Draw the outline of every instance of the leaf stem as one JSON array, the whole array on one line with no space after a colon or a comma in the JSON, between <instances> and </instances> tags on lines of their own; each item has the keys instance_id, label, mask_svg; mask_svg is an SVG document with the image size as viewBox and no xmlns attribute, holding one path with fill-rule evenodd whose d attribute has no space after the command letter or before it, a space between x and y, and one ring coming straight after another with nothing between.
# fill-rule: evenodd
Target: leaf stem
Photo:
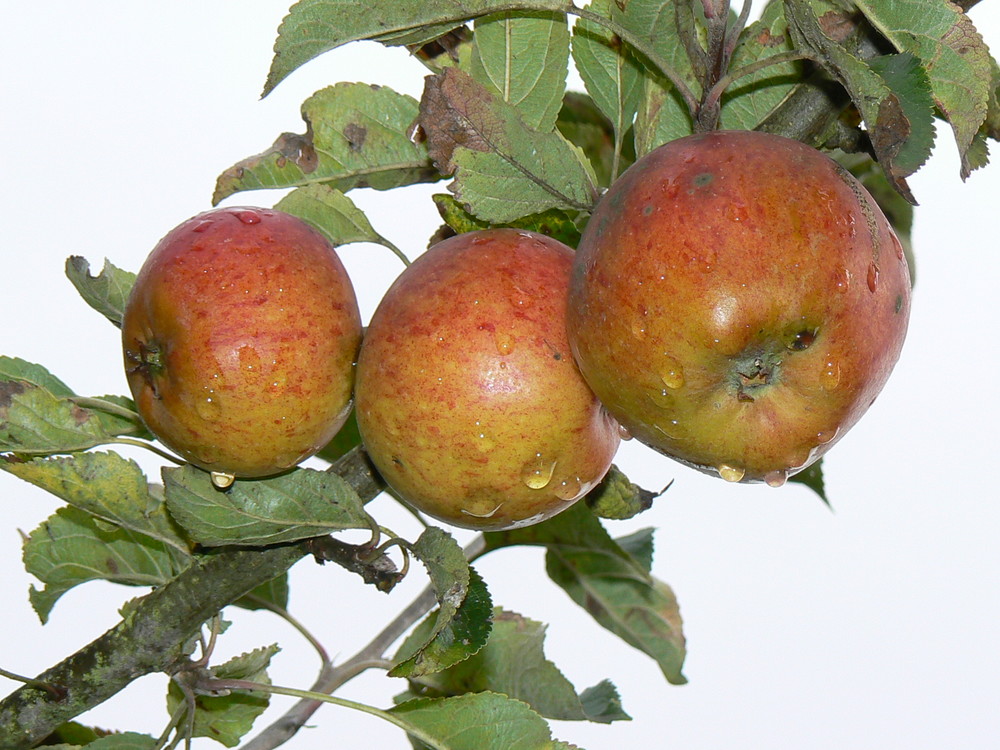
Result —
<instances>
[{"instance_id":1,"label":"leaf stem","mask_svg":"<svg viewBox=\"0 0 1000 750\"><path fill-rule=\"evenodd\" d=\"M141 417L137 412L115 403L101 398L72 396L68 400L77 405L84 408L94 409L118 416L133 422L140 426L144 426Z\"/></svg>"},{"instance_id":2,"label":"leaf stem","mask_svg":"<svg viewBox=\"0 0 1000 750\"><path fill-rule=\"evenodd\" d=\"M251 602L260 607L269 611L283 619L302 635L318 654L324 667L330 664L329 655L322 643L307 629L303 623L296 618L286 609L262 597L252 593L246 595L244 599Z\"/></svg>"},{"instance_id":3,"label":"leaf stem","mask_svg":"<svg viewBox=\"0 0 1000 750\"><path fill-rule=\"evenodd\" d=\"M404 730L408 734L435 750L449 750L446 746L438 744L434 737L411 725L389 712L366 704L318 692L238 680L209 680L204 683L204 687L211 690L235 690L267 693L297 697L303 700L322 702L356 710L385 720Z\"/></svg>"},{"instance_id":4,"label":"leaf stem","mask_svg":"<svg viewBox=\"0 0 1000 750\"><path fill-rule=\"evenodd\" d=\"M370 668L380 668L386 666L384 655L387 649L434 606L437 600L433 589L428 586L366 645L349 659L338 666L323 670L311 688L317 694L327 695L334 692L347 682ZM318 698L303 698L283 715L250 741L242 746L239 750L273 750L286 742L301 729L322 704ZM486 552L485 536L479 534L471 540L464 550L466 559L471 562Z\"/></svg>"},{"instance_id":5,"label":"leaf stem","mask_svg":"<svg viewBox=\"0 0 1000 750\"><path fill-rule=\"evenodd\" d=\"M150 451L163 458L179 465L184 465L186 462L170 453L145 440L123 436L118 436L107 441L107 444L120 444L143 448Z\"/></svg>"}]
</instances>

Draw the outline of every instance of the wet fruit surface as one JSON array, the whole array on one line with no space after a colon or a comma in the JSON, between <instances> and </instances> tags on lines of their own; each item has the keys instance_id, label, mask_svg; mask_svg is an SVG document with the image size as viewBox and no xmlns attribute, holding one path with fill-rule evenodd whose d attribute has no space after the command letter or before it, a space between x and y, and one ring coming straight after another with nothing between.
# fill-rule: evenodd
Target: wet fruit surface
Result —
<instances>
[{"instance_id":1,"label":"wet fruit surface","mask_svg":"<svg viewBox=\"0 0 1000 750\"><path fill-rule=\"evenodd\" d=\"M620 441L619 430L581 378L570 354L565 325L565 303L572 257L570 248L542 235L505 229L459 235L436 245L415 261L390 288L372 319L359 356L356 401L359 428L372 460L393 489L412 506L450 524L479 529L504 529L542 521L576 501L604 476Z\"/></svg>"},{"instance_id":2,"label":"wet fruit surface","mask_svg":"<svg viewBox=\"0 0 1000 750\"><path fill-rule=\"evenodd\" d=\"M673 141L638 160L602 199L585 230L574 267L568 315L571 345L585 378L612 413L634 437L679 460L732 481L764 481L775 486L819 457L857 421L880 391L898 357L906 331L910 297L909 275L896 238L876 203L849 174L824 155L797 142L775 136L744 131L707 133Z\"/></svg>"},{"instance_id":3,"label":"wet fruit surface","mask_svg":"<svg viewBox=\"0 0 1000 750\"><path fill-rule=\"evenodd\" d=\"M123 315L123 343L128 381L141 415L155 434L183 458L210 471L217 486L226 487L232 476L265 476L289 469L324 446L342 425L349 411L355 358L362 330L354 291L341 261L325 238L298 218L272 209L228 208L209 211L184 222L165 236L149 256L139 274Z\"/></svg>"}]
</instances>

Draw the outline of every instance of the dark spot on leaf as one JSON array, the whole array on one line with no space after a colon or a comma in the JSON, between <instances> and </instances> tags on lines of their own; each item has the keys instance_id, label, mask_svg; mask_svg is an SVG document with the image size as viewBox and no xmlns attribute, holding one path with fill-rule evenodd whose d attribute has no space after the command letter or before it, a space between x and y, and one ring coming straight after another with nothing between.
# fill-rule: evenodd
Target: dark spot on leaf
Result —
<instances>
[{"instance_id":1,"label":"dark spot on leaf","mask_svg":"<svg viewBox=\"0 0 1000 750\"><path fill-rule=\"evenodd\" d=\"M757 36L757 42L764 47L777 47L783 45L785 41L785 35L773 35L769 29L765 29Z\"/></svg>"},{"instance_id":2,"label":"dark spot on leaf","mask_svg":"<svg viewBox=\"0 0 1000 750\"><path fill-rule=\"evenodd\" d=\"M117 575L119 571L119 568L116 561L111 558L107 558L105 563L108 571L113 575Z\"/></svg>"},{"instance_id":3,"label":"dark spot on leaf","mask_svg":"<svg viewBox=\"0 0 1000 750\"><path fill-rule=\"evenodd\" d=\"M344 135L347 140L350 150L357 152L361 150L365 142L367 135L367 129L354 123L348 123L344 129Z\"/></svg>"},{"instance_id":4,"label":"dark spot on leaf","mask_svg":"<svg viewBox=\"0 0 1000 750\"><path fill-rule=\"evenodd\" d=\"M829 11L818 18L819 24L824 34L832 40L836 42L841 43L847 40L855 30L857 26L855 19L850 15L844 12L838 11Z\"/></svg>"},{"instance_id":5,"label":"dark spot on leaf","mask_svg":"<svg viewBox=\"0 0 1000 750\"><path fill-rule=\"evenodd\" d=\"M25 391L25 385L17 381L5 381L0 383L0 408L5 408L10 406L13 397Z\"/></svg>"},{"instance_id":6,"label":"dark spot on leaf","mask_svg":"<svg viewBox=\"0 0 1000 750\"><path fill-rule=\"evenodd\" d=\"M313 144L311 126L305 134L284 133L280 135L273 145L272 150L278 153L278 158L292 159L304 173L311 173L318 168L318 155Z\"/></svg>"}]
</instances>

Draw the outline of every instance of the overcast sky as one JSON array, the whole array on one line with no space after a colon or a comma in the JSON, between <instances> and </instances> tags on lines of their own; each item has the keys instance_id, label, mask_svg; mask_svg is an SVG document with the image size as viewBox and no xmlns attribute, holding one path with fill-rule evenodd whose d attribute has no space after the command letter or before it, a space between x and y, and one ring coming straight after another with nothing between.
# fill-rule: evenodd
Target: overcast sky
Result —
<instances>
[{"instance_id":1,"label":"overcast sky","mask_svg":"<svg viewBox=\"0 0 1000 750\"><path fill-rule=\"evenodd\" d=\"M828 456L825 469L833 513L802 487L733 486L682 467L632 442L624 446L617 463L646 488L675 484L643 517L613 526L617 535L648 525L659 527L654 573L676 588L689 643L686 687L666 686L654 663L596 626L545 578L542 557L535 549L487 556L479 565L497 603L550 624L548 654L580 690L610 676L634 721L610 726L555 724L554 736L592 750L655 746L695 750L974 749L992 747L1000 729L1000 650L997 645L1000 513L996 477L1000 414L997 216L1000 164L960 181L951 132L940 123L938 153L910 183L920 203L914 233L918 275L908 339L895 373L871 410ZM43 364L82 394L126 393L117 330L85 305L62 274L64 259L73 253L136 271L159 238L183 219L208 208L215 176L229 165L270 145L279 132L301 130L298 105L318 87L343 80L375 82L418 96L425 70L400 51L359 44L326 55L294 74L265 100L259 100L277 26L287 9L288 0L184 0L156 3L4 3L0 15L7 32L0 53L3 98L0 268L0 352ZM0 473L0 667L35 675L112 626L133 589L91 583L64 596L43 628L28 605L18 530L31 531L60 505L53 497ZM341 659L353 653L422 587L419 568L391 597L377 593L338 569L302 562L293 571L292 611ZM220 658L276 641L283 646L271 674L275 683L306 688L319 667L307 644L271 615L233 613L236 623L220 644ZM354 195L377 229L410 254L418 254L439 222L428 196L440 187ZM345 709L326 707L287 748L408 746L399 729ZM168 718L162 700L165 678L151 676L81 720L159 735ZM401 265L380 246L354 245L342 249L367 319ZM386 707L403 685L373 673L345 687L342 695ZM988 42L1000 50L1000 6L986 2L972 14ZM376 511L397 531L416 534L410 516L379 500ZM228 203L273 204L279 193L238 195ZM279 697L260 728L291 701ZM158 462L129 452L154 476ZM0 678L0 693L15 686Z\"/></svg>"}]
</instances>

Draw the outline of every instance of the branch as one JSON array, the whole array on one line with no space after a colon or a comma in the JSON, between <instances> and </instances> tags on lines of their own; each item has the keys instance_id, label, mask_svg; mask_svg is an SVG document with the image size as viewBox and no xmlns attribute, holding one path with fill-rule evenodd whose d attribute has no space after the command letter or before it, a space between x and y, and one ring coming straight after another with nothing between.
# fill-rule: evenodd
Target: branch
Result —
<instances>
[{"instance_id":1,"label":"branch","mask_svg":"<svg viewBox=\"0 0 1000 750\"><path fill-rule=\"evenodd\" d=\"M262 548L223 548L198 556L190 568L137 602L121 622L56 666L49 669L0 701L0 740L3 750L28 750L53 732L58 726L111 698L134 680L149 673L168 671L187 656L183 647L207 619L258 586L277 577L311 551L309 540L300 543ZM361 450L354 449L337 461L330 469L346 479L364 500L373 498L385 487ZM337 556L329 558L341 562Z\"/></svg>"},{"instance_id":2,"label":"branch","mask_svg":"<svg viewBox=\"0 0 1000 750\"><path fill-rule=\"evenodd\" d=\"M297 544L262 549L225 551L202 556L189 568L172 581L143 598L120 623L64 661L39 675L32 684L19 688L0 703L0 733L4 750L28 750L66 722L109 699L134 680L147 674L167 670L185 656L184 645L203 623L228 604L259 585L280 575L305 554L305 546ZM39 682L55 688L59 697L37 686Z\"/></svg>"}]
</instances>

